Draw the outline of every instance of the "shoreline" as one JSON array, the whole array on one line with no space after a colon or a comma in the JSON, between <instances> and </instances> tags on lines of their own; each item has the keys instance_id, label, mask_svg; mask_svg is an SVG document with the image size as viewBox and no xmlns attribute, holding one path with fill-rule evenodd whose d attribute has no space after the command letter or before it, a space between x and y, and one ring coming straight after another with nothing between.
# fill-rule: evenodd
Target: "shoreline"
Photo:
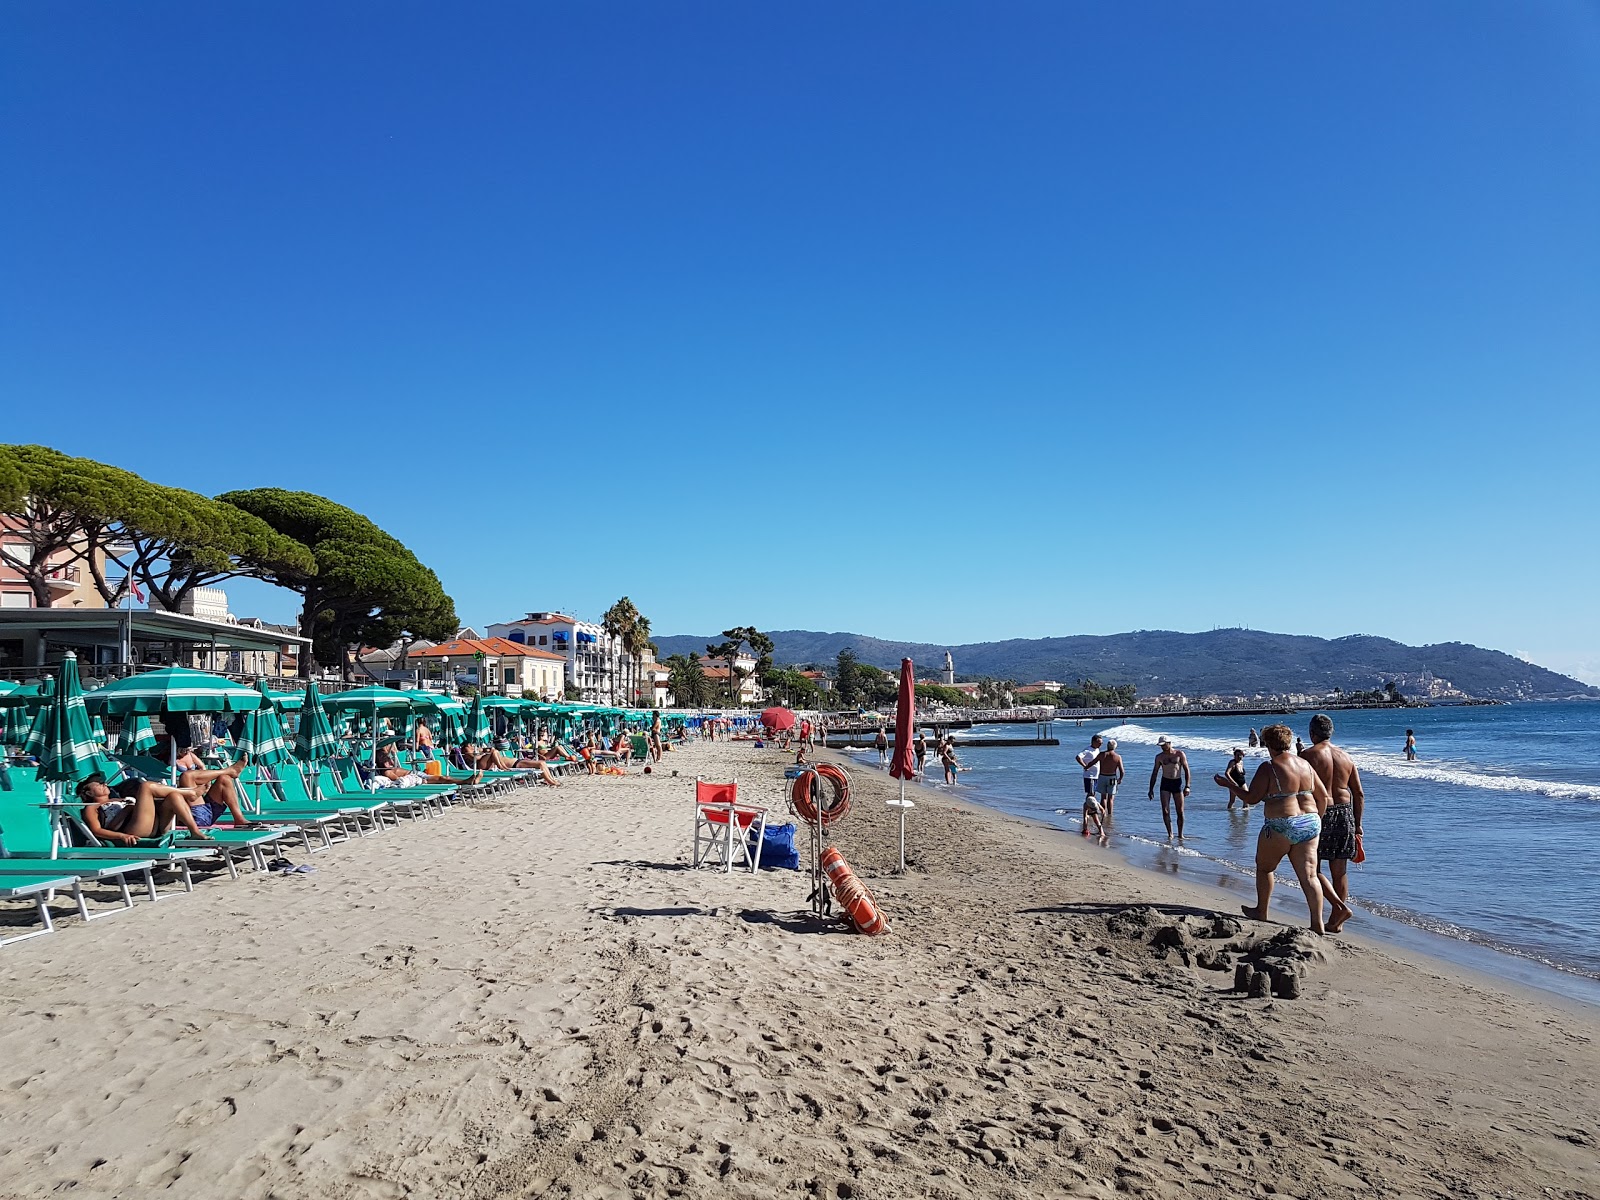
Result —
<instances>
[{"instance_id":1,"label":"shoreline","mask_svg":"<svg viewBox=\"0 0 1600 1200\"><path fill-rule=\"evenodd\" d=\"M1509 950L1438 932L1379 914L1363 906L1358 908L1358 919L1337 936L1371 951L1389 954L1420 968L1443 974L1455 974L1462 982L1481 987L1501 987L1521 996L1571 1006L1592 1016L1600 1007L1600 980ZM1232 915L1253 898L1253 883L1249 875L1211 859L1207 862L1236 876L1238 888L1172 875L1154 864L1137 861L1114 840L1109 846L1039 817L1012 812L957 790L915 782L907 784L908 798L915 792L983 814L1011 820L1062 840L1063 853L1109 860L1130 870L1161 878L1166 886ZM1275 923L1293 926L1303 925L1303 904L1296 880L1280 871L1273 903ZM829 757L852 769L852 776L868 771L887 776L875 766L832 749Z\"/></svg>"},{"instance_id":2,"label":"shoreline","mask_svg":"<svg viewBox=\"0 0 1600 1200\"><path fill-rule=\"evenodd\" d=\"M0 1053L10 1086L0 1092L0 1191L10 1200L147 1194L273 1200L534 1195L719 1198L795 1194L839 1198L1225 1195L1354 1200L1377 1196L1600 1196L1600 1023L1594 1013L1354 943L1231 918L1195 885L1163 878L979 804L918 787L908 829L909 871L895 874L894 782L873 768L853 770L852 810L832 839L887 912L891 932L869 940L808 917L805 873L689 869L692 780L738 778L741 798L782 809L784 754L727 741L675 750L653 776L585 777L480 803L315 855L313 875L200 879L195 894L0 951ZM1271 965L1299 982L1299 999L1248 999L1232 990L1232 959Z\"/></svg>"}]
</instances>

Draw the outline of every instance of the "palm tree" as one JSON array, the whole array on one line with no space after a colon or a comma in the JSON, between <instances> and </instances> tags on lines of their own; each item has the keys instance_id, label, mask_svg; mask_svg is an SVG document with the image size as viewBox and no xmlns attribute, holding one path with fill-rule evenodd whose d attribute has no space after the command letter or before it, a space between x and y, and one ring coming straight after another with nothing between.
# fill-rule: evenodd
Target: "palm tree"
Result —
<instances>
[{"instance_id":1,"label":"palm tree","mask_svg":"<svg viewBox=\"0 0 1600 1200\"><path fill-rule=\"evenodd\" d=\"M618 647L627 645L640 618L637 608L628 597L624 596L603 614L601 625L610 638L608 650L612 658L611 703L616 704L616 651Z\"/></svg>"},{"instance_id":2,"label":"palm tree","mask_svg":"<svg viewBox=\"0 0 1600 1200\"><path fill-rule=\"evenodd\" d=\"M624 638L624 646L629 655L633 674L633 686L630 693L633 702L637 703L638 699L639 674L644 655L653 648L650 640L651 624L648 618L639 615Z\"/></svg>"}]
</instances>

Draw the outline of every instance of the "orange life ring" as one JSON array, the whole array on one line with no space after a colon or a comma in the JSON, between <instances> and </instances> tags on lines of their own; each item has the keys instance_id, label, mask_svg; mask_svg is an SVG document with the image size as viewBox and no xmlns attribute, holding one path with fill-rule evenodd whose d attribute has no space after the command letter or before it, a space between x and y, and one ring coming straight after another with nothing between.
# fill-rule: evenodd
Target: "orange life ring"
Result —
<instances>
[{"instance_id":1,"label":"orange life ring","mask_svg":"<svg viewBox=\"0 0 1600 1200\"><path fill-rule=\"evenodd\" d=\"M876 936L886 931L887 921L868 888L849 868L837 851L833 851L834 858L831 862L825 857L824 861L837 902L844 910L857 932L869 936Z\"/></svg>"},{"instance_id":2,"label":"orange life ring","mask_svg":"<svg viewBox=\"0 0 1600 1200\"><path fill-rule=\"evenodd\" d=\"M811 788L814 776L829 784L831 801L823 805L822 822L824 827L839 821L848 813L850 804L850 780L843 770L830 763L822 763L795 778L791 791L791 799L798 815L808 823L816 823L818 814L811 798Z\"/></svg>"}]
</instances>

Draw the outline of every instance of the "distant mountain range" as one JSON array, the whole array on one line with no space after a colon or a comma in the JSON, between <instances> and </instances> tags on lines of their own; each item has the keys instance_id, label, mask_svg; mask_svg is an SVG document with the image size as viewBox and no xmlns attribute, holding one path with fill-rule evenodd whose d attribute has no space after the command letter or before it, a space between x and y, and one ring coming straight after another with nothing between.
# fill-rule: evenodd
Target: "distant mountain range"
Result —
<instances>
[{"instance_id":1,"label":"distant mountain range","mask_svg":"<svg viewBox=\"0 0 1600 1200\"><path fill-rule=\"evenodd\" d=\"M844 648L853 651L861 662L896 670L903 656L915 659L919 677L931 677L941 670L946 650L952 654L957 675L1002 677L1024 683L1046 679L1068 683L1087 677L1107 685L1135 684L1140 695L1182 693L1189 696L1324 693L1336 687L1349 691L1380 687L1391 678L1409 695L1422 695L1427 678L1444 681L1472 698L1502 700L1600 699L1600 688L1497 651L1458 642L1415 647L1375 636L1357 635L1331 639L1234 629L1198 633L1140 631L1113 635L1023 639L950 646L882 640L858 634L791 630L772 632L778 663L831 663ZM675 635L656 638L660 655L704 653L707 645L722 639L711 636Z\"/></svg>"}]
</instances>

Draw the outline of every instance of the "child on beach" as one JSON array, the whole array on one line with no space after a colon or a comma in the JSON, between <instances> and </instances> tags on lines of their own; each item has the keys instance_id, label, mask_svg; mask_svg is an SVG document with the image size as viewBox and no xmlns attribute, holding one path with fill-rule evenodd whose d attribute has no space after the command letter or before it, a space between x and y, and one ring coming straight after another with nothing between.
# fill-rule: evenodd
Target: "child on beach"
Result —
<instances>
[{"instance_id":1,"label":"child on beach","mask_svg":"<svg viewBox=\"0 0 1600 1200\"><path fill-rule=\"evenodd\" d=\"M1082 833L1086 838L1090 834L1090 823L1093 822L1096 834L1103 838L1106 834L1103 811L1099 797L1094 792L1085 795L1082 811Z\"/></svg>"},{"instance_id":2,"label":"child on beach","mask_svg":"<svg viewBox=\"0 0 1600 1200\"><path fill-rule=\"evenodd\" d=\"M942 749L940 757L944 773L944 781L948 784L953 785L957 783L957 773L959 769L959 764L953 743L946 741Z\"/></svg>"}]
</instances>

